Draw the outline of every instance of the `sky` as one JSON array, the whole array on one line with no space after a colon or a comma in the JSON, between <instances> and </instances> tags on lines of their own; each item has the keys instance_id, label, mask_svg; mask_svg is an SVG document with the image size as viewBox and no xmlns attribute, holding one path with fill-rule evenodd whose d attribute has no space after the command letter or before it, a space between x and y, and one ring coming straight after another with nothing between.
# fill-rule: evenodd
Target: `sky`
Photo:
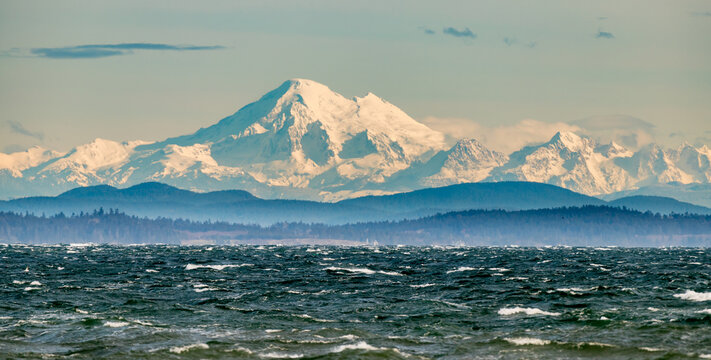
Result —
<instances>
[{"instance_id":1,"label":"sky","mask_svg":"<svg viewBox=\"0 0 711 360\"><path fill-rule=\"evenodd\" d=\"M0 2L0 152L20 151L35 145L65 151L98 137L114 140L157 140L189 133L218 121L291 78L308 78L324 84L349 98L371 92L398 106L415 119L455 137L476 137L497 150L508 152L523 144L544 141L558 130L573 130L607 141L612 139L634 148L652 141L673 147L685 142L711 145L711 1L583 1L326 1L122 1L118 2L5 0Z\"/></svg>"}]
</instances>

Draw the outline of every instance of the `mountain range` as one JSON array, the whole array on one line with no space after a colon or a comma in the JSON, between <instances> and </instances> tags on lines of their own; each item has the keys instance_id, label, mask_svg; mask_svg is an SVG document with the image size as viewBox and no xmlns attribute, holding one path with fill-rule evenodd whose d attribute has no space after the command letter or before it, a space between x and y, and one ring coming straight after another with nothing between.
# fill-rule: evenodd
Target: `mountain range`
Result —
<instances>
[{"instance_id":1,"label":"mountain range","mask_svg":"<svg viewBox=\"0 0 711 360\"><path fill-rule=\"evenodd\" d=\"M475 139L461 139L452 146L448 145L445 135L418 122L394 105L372 94L349 99L314 81L294 78L213 125L190 134L156 142L140 141L118 142L100 138L64 153L37 147L25 151L0 155L0 198L5 199L41 195L56 195L78 186L105 185L127 187L145 182L159 182L200 192L241 189L262 198L334 201L371 195L381 195L461 183L515 181L547 183L588 195L612 199L645 188L643 195L661 195L677 191L680 186L700 205L711 206L707 184L711 183L711 149L686 144L676 149L666 149L653 143L634 152L615 143L604 144L572 132L559 132L546 143L526 147L507 155L487 148Z\"/></svg>"},{"instance_id":2,"label":"mountain range","mask_svg":"<svg viewBox=\"0 0 711 360\"><path fill-rule=\"evenodd\" d=\"M0 212L27 213L50 216L62 213L66 215L91 213L102 208L106 211L116 209L129 215L142 217L184 219L196 221L223 221L231 223L269 225L286 222L303 223L343 224L365 222L396 221L407 219L417 219L443 213L471 210L503 210L510 211L589 206L607 206L665 214L675 213L679 214L688 213L711 215L711 209L661 197L635 196L617 199L609 202L552 185L530 182L503 182L466 183L389 195L367 196L335 202L318 202L305 200L261 199L241 190L221 191L199 193L180 189L161 183L145 183L122 189L106 185L76 188L54 197L30 197L0 202Z\"/></svg>"}]
</instances>

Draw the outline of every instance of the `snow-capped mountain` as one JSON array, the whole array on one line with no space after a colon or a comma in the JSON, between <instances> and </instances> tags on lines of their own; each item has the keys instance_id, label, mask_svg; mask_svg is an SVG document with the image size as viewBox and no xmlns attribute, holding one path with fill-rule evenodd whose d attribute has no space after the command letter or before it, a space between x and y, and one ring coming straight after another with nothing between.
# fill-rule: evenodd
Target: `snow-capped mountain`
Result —
<instances>
[{"instance_id":1,"label":"snow-capped mountain","mask_svg":"<svg viewBox=\"0 0 711 360\"><path fill-rule=\"evenodd\" d=\"M579 136L571 132L559 132L547 143L537 146L529 146L511 154L510 159L505 165L493 170L488 180L492 181L513 180L520 180L547 183L570 189L585 194L594 195L619 191L631 185L631 180L624 170L615 164L615 159L630 154L626 149L614 143L604 146L600 146L591 139Z\"/></svg>"},{"instance_id":2,"label":"snow-capped mountain","mask_svg":"<svg viewBox=\"0 0 711 360\"><path fill-rule=\"evenodd\" d=\"M710 183L711 177L710 155L707 147L695 148L689 145L684 145L678 149L664 149L657 145L652 144L633 152L615 143L601 145L589 138L583 137L571 132L559 132L547 143L536 146L530 146L513 153L506 164L493 170L486 181L518 180L540 182L556 185L589 195L597 195L608 194L655 184L672 183L688 184L693 183Z\"/></svg>"},{"instance_id":3,"label":"snow-capped mountain","mask_svg":"<svg viewBox=\"0 0 711 360\"><path fill-rule=\"evenodd\" d=\"M608 194L655 184L676 183L711 183L711 151L708 147L696 148L686 144L672 151L652 144L634 153L615 143L601 144L571 132L560 132L544 144L526 147L507 156L489 149L474 139L462 139L451 147L446 145L444 135L414 120L397 107L372 94L349 99L314 81L294 78L213 125L190 134L157 142L134 141L122 142L98 139L63 154L37 147L22 152L0 155L0 199L33 195L53 195L78 186L105 184L122 187L149 181L157 181L183 188L201 191L231 189L242 189L264 198L285 198L335 200L370 194L381 194L467 182L519 180L553 184L589 195Z\"/></svg>"},{"instance_id":4,"label":"snow-capped mountain","mask_svg":"<svg viewBox=\"0 0 711 360\"><path fill-rule=\"evenodd\" d=\"M244 189L263 197L334 198L350 197L354 194L383 193L383 185L390 176L409 167L414 162L427 160L436 153L447 149L444 135L414 120L397 107L372 94L349 99L314 81L295 79L286 82L261 98L215 124L192 134L153 143L137 141L122 143L100 139L78 147L63 155L57 154L47 161L20 166L9 160L0 163L1 168L9 170L3 182L27 183L33 191L5 191L0 196L7 197L56 192L58 188L64 189L95 184L130 185L150 180L198 190L213 190L233 188ZM20 158L20 154L4 155L0 160Z\"/></svg>"}]
</instances>

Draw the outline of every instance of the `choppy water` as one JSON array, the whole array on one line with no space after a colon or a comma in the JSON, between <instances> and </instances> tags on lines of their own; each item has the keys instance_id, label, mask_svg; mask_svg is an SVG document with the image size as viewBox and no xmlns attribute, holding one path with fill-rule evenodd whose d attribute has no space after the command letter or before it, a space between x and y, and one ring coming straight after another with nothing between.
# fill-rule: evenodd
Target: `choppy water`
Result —
<instances>
[{"instance_id":1,"label":"choppy water","mask_svg":"<svg viewBox=\"0 0 711 360\"><path fill-rule=\"evenodd\" d=\"M711 249L467 248L210 247L142 246L128 247L102 246L0 246L0 358L36 358L57 357L90 358L297 358L341 359L360 358L601 358L711 358Z\"/></svg>"}]
</instances>

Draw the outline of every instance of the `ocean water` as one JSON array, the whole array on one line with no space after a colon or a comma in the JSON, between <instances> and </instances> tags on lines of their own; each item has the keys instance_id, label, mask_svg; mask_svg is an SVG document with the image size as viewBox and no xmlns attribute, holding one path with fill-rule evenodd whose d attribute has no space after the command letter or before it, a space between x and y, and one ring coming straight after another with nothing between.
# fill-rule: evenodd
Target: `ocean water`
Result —
<instances>
[{"instance_id":1,"label":"ocean water","mask_svg":"<svg viewBox=\"0 0 711 360\"><path fill-rule=\"evenodd\" d=\"M444 359L547 359L554 358L659 359L711 358L711 249L524 248L349 247L302 247L254 246L219 247L141 246L0 246L0 358L120 358L142 359L217 358L261 359L278 358L359 359L439 358Z\"/></svg>"}]
</instances>

